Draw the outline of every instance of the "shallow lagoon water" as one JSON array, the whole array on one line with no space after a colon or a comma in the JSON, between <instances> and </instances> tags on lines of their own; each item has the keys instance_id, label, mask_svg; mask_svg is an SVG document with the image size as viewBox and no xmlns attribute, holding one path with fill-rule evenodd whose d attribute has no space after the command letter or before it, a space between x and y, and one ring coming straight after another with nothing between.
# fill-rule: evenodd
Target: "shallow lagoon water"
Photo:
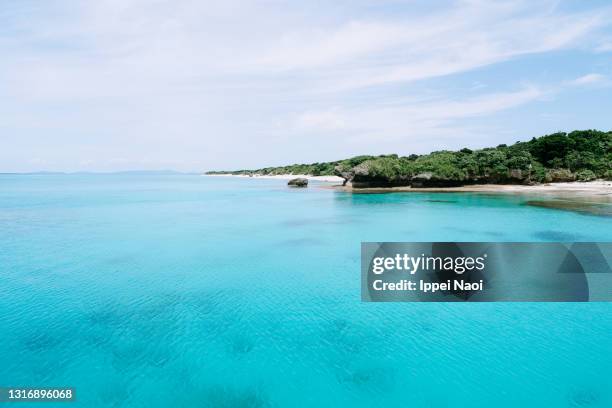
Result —
<instances>
[{"instance_id":1,"label":"shallow lagoon water","mask_svg":"<svg viewBox=\"0 0 612 408\"><path fill-rule=\"evenodd\" d=\"M612 407L612 304L595 304L368 304L360 302L360 241L611 241L612 218L526 204L535 197L463 193L349 194L312 186L307 189L288 189L283 180L274 180L189 176L75 175L16 176L1 175L0 190L0 386L75 386L78 400L70 406L163 407L516 407Z\"/></svg>"}]
</instances>

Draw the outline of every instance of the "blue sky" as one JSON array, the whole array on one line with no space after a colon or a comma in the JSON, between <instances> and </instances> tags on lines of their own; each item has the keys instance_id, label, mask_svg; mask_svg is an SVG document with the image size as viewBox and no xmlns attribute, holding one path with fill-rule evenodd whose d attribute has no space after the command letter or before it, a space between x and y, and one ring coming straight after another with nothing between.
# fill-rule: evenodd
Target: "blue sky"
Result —
<instances>
[{"instance_id":1,"label":"blue sky","mask_svg":"<svg viewBox=\"0 0 612 408\"><path fill-rule=\"evenodd\" d=\"M244 168L339 159L354 155L391 153L406 154L509 143L556 131L591 128L612 130L612 5L605 1L452 1L446 2L353 0L328 2L152 0L41 1L3 0L0 9L0 171L105 171L135 169L174 169L184 171Z\"/></svg>"}]
</instances>

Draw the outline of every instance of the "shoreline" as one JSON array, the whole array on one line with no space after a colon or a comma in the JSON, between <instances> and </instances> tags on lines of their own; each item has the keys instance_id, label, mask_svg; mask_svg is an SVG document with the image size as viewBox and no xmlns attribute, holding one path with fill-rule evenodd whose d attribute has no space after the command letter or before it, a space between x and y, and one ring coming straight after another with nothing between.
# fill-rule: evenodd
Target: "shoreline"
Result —
<instances>
[{"instance_id":1,"label":"shoreline","mask_svg":"<svg viewBox=\"0 0 612 408\"><path fill-rule=\"evenodd\" d=\"M208 177L233 177L257 179L268 179L289 180L295 178L305 178L311 181L316 181L324 183L337 183L319 187L355 194L406 193L478 193L501 194L539 194L554 195L560 198L567 197L590 197L602 201L612 203L612 181L599 180L586 182L561 182L532 185L490 184L482 184L453 187L437 187L419 188L407 186L395 187L383 187L353 188L350 184L342 186L343 178L335 176L318 176L293 174L271 175L245 175L217 174L211 175L203 174Z\"/></svg>"},{"instance_id":2,"label":"shoreline","mask_svg":"<svg viewBox=\"0 0 612 408\"><path fill-rule=\"evenodd\" d=\"M262 179L269 179L288 180L296 178L305 178L311 181L317 181L329 183L334 183L336 182L341 183L345 180L343 178L336 176L317 176L298 174L267 175L259 175L255 174L251 176L252 175L234 174L203 174L203 176L210 177L237 177L241 178Z\"/></svg>"},{"instance_id":3,"label":"shoreline","mask_svg":"<svg viewBox=\"0 0 612 408\"><path fill-rule=\"evenodd\" d=\"M455 187L412 187L408 186L392 187L378 187L354 188L349 184L345 186L340 185L326 186L326 188L353 193L381 193L404 192L472 192L495 193L571 193L585 195L612 196L612 181L596 180L597 181L582 182L578 181L570 182L561 182L532 185L502 184L480 184ZM295 178L305 178L309 180L333 183L342 183L344 179L337 176L318 176L293 174L271 175L253 175L253 176L238 174L204 174L204 176L211 177L234 177L260 179L270 179L287 180Z\"/></svg>"},{"instance_id":4,"label":"shoreline","mask_svg":"<svg viewBox=\"0 0 612 408\"><path fill-rule=\"evenodd\" d=\"M612 181L599 180L587 182L562 182L533 185L519 185L485 184L453 187L415 188L409 186L397 187L353 188L350 184L342 186L343 178L332 176L293 175L289 174L268 176L254 175L228 175L206 175L216 177L236 177L287 180L299 177L322 182L314 188L324 189L353 194L381 194L404 193L473 193L487 195L520 195L525 197L527 205L532 206L580 213L599 216L612 216Z\"/></svg>"},{"instance_id":5,"label":"shoreline","mask_svg":"<svg viewBox=\"0 0 612 408\"><path fill-rule=\"evenodd\" d=\"M561 197L588 197L599 198L600 200L612 202L612 181L592 181L590 182L572 182L550 183L529 186L522 185L485 184L454 187L414 188L409 186L403 187L359 188L353 188L350 186L337 186L331 187L340 191L344 191L357 194L366 193L421 192L446 193L458 192L473 193L495 193L518 194L532 194L534 193L555 195Z\"/></svg>"}]
</instances>

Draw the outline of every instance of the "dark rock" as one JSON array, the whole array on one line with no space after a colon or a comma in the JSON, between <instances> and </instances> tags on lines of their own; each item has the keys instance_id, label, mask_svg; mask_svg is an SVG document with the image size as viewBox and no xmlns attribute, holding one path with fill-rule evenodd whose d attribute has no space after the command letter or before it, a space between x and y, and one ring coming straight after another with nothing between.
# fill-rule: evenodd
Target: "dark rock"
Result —
<instances>
[{"instance_id":1,"label":"dark rock","mask_svg":"<svg viewBox=\"0 0 612 408\"><path fill-rule=\"evenodd\" d=\"M308 185L308 179L304 178L297 178L289 180L288 185L288 186L297 187L307 187Z\"/></svg>"},{"instance_id":2,"label":"dark rock","mask_svg":"<svg viewBox=\"0 0 612 408\"><path fill-rule=\"evenodd\" d=\"M612 208L610 208L609 204L603 203L594 203L569 200L531 200L526 202L527 205L548 208L586 213L595 215L612 216ZM567 241L573 241L568 239Z\"/></svg>"},{"instance_id":3,"label":"dark rock","mask_svg":"<svg viewBox=\"0 0 612 408\"><path fill-rule=\"evenodd\" d=\"M370 170L369 163L366 161L352 168L353 176L351 180L352 187L357 188L382 187L387 187L389 184L388 180L383 179L370 176Z\"/></svg>"},{"instance_id":4,"label":"dark rock","mask_svg":"<svg viewBox=\"0 0 612 408\"><path fill-rule=\"evenodd\" d=\"M433 176L434 175L430 172L425 172L427 173L421 173L417 175L414 176L411 181L411 186L414 187L426 187L430 182Z\"/></svg>"},{"instance_id":5,"label":"dark rock","mask_svg":"<svg viewBox=\"0 0 612 408\"><path fill-rule=\"evenodd\" d=\"M410 183L412 187L418 188L437 187L455 187L464 185L464 182L462 180L448 179L436 176L434 173L428 172L424 172L416 175L412 178Z\"/></svg>"}]
</instances>

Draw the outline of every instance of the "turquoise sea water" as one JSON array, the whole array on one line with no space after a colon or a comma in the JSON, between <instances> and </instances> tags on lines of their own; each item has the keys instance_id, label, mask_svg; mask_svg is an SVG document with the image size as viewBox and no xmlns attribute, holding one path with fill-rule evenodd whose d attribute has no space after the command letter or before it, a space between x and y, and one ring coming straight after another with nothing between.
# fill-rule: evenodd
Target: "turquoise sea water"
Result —
<instances>
[{"instance_id":1,"label":"turquoise sea water","mask_svg":"<svg viewBox=\"0 0 612 408\"><path fill-rule=\"evenodd\" d=\"M308 189L287 189L284 181L188 176L71 175L18 176L2 175L0 183L0 386L75 386L78 402L59 406L184 407L612 407L612 304L530 304L377 304L360 302L360 241L612 241L612 218L524 205L526 197L467 194L347 194L311 185Z\"/></svg>"}]
</instances>

